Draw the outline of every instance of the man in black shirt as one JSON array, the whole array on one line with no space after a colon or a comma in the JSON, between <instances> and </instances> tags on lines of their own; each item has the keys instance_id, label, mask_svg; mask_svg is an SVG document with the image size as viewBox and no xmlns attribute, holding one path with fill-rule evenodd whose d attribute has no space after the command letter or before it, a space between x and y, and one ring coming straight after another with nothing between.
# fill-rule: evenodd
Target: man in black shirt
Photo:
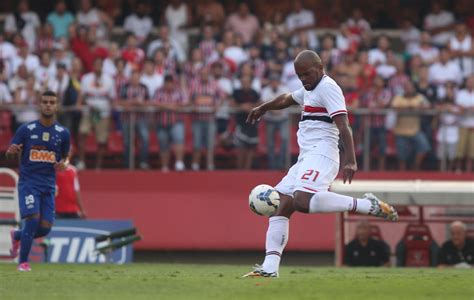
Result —
<instances>
[{"instance_id":1,"label":"man in black shirt","mask_svg":"<svg viewBox=\"0 0 474 300\"><path fill-rule=\"evenodd\" d=\"M349 266L390 266L390 248L388 244L381 240L376 240L370 237L370 227L369 223L364 221L358 224L356 231L356 238L346 245L344 251L344 265Z\"/></svg>"},{"instance_id":2,"label":"man in black shirt","mask_svg":"<svg viewBox=\"0 0 474 300\"><path fill-rule=\"evenodd\" d=\"M446 241L442 246L439 252L438 259L438 266L441 267L451 266L458 267L470 267L474 266L474 240L466 238L466 225L459 221L455 221L450 225L451 231L451 240Z\"/></svg>"}]
</instances>

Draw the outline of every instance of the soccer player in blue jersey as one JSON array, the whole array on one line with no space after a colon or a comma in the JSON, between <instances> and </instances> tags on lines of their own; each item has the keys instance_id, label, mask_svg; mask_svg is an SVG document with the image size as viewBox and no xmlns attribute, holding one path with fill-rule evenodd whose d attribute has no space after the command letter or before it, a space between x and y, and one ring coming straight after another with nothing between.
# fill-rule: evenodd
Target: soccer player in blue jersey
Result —
<instances>
[{"instance_id":1,"label":"soccer player in blue jersey","mask_svg":"<svg viewBox=\"0 0 474 300\"><path fill-rule=\"evenodd\" d=\"M28 261L29 253L34 239L45 236L50 232L54 219L54 205L56 170L62 170L66 168L69 162L70 136L68 129L59 124L56 120L56 116L58 109L58 96L53 92L47 91L42 94L39 105L40 115L39 120L24 124L18 129L6 153L8 159L20 157L20 175L18 185L19 204L21 217L24 222L22 230L11 231L12 243L11 256L16 257L20 251L19 264L17 268L20 271L32 271Z\"/></svg>"}]
</instances>

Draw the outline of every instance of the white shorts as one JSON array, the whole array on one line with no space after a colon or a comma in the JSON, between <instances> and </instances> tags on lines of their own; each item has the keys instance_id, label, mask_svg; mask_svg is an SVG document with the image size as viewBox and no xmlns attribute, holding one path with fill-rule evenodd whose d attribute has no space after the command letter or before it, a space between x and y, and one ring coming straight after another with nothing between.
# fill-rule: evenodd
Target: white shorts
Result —
<instances>
[{"instance_id":1,"label":"white shorts","mask_svg":"<svg viewBox=\"0 0 474 300\"><path fill-rule=\"evenodd\" d=\"M318 154L314 154L308 153L303 156L298 158L298 160L289 170L287 174L274 188L280 193L293 197L293 193L297 190L312 193L323 191L328 191L328 190L338 174L339 168L339 163L325 156Z\"/></svg>"}]
</instances>

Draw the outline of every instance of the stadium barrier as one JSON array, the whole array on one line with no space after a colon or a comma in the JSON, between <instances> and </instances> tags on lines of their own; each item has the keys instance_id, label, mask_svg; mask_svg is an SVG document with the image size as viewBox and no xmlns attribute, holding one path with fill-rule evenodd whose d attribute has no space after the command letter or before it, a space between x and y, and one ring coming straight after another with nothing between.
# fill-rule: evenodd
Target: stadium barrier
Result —
<instances>
[{"instance_id":1,"label":"stadium barrier","mask_svg":"<svg viewBox=\"0 0 474 300\"><path fill-rule=\"evenodd\" d=\"M372 117L377 116L385 116L387 125L393 126L397 115L414 115L422 117L438 117L444 112L436 109L426 109L418 111L411 111L396 112L392 109L373 109L360 108L349 110L351 124L353 127L356 144L361 146L361 152L355 153L362 158L361 170L371 171L371 158L379 155L377 141L374 143L372 135ZM159 152L159 146L153 126L153 114L166 110L155 107L130 107L114 106L113 110L115 114L112 118L116 121L115 128L120 128L118 114L126 112L128 117L130 141L136 141L136 121L149 114L149 152ZM289 130L288 145L286 154L286 166L290 166L291 158L298 154L298 147L296 139L297 122L302 110L296 106L288 109L292 122L288 122ZM203 113L214 114L214 110L207 108L197 108L186 107L177 110L185 115L185 151L189 153L192 151L192 143L191 116L196 113ZM123 131L113 128L109 135L108 146L110 153L123 155ZM395 137L391 129L387 129L385 138L387 146L385 153L387 157L396 155ZM265 130L265 121L259 123L259 143L256 151L262 154L267 152L267 144ZM137 167L136 159L138 143L130 143L128 162L131 171ZM13 134L7 130L0 130L0 152L4 152ZM0 107L0 112L10 111L15 112L25 109L31 110L36 106L4 105ZM90 134L86 141L86 152L95 153L97 149L94 135ZM223 153L232 156L236 154L217 145L214 154ZM445 154L440 161L440 169L444 172L447 168L447 158ZM10 117L1 117L0 122L0 128L10 128L3 122L10 122ZM235 121L230 117L228 130L232 131L235 127ZM74 107L63 107L62 112L78 111ZM241 110L228 107L229 113L234 114ZM433 131L427 140L435 140L433 134L437 131ZM277 138L274 146L279 149L280 142ZM212 155L211 147L207 147L208 151L208 155ZM446 153L448 149L442 148L440 153ZM88 108L83 107L81 111L85 112ZM446 147L443 142L438 147ZM466 116L473 113L465 112Z\"/></svg>"},{"instance_id":2,"label":"stadium barrier","mask_svg":"<svg viewBox=\"0 0 474 300\"><path fill-rule=\"evenodd\" d=\"M253 214L248 207L248 194L254 186L264 183L274 185L284 176L285 172L271 171L224 171L202 172L176 172L164 173L153 171L81 171L79 175L86 209L90 218L111 219L131 219L139 229L144 238L136 244L136 249L160 250L261 250L264 246L264 238L267 227L267 219ZM288 250L321 251L333 251L335 247L336 214L309 215L295 214L291 223ZM349 190L361 180L414 180L420 178L427 180L474 180L474 175L425 172L361 172L356 175L353 185L346 185ZM403 228L399 228L402 235Z\"/></svg>"}]
</instances>

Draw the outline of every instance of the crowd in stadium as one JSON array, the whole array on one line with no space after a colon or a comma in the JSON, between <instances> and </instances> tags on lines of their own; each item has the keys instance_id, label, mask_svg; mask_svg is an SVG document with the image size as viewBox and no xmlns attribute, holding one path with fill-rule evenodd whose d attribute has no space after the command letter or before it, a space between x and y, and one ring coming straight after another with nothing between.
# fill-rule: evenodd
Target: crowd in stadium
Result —
<instances>
[{"instance_id":1,"label":"crowd in stadium","mask_svg":"<svg viewBox=\"0 0 474 300\"><path fill-rule=\"evenodd\" d=\"M127 1L133 9L119 22L113 11L101 10L88 0L81 0L74 15L65 1L57 1L54 9L42 21L36 12L30 10L28 1L22 0L14 12L6 15L0 35L0 137L5 140L20 125L38 118L35 106L41 91L52 90L59 95L63 109L59 120L71 130L76 147L78 169L85 169L87 146L93 135L97 144L95 167L101 168L112 139L118 136L123 150L123 166L129 167L131 132L136 131L138 150L138 166L143 169L150 169L150 149L154 138L159 144L161 170L214 169L214 148L235 148L237 168L252 168L258 146L266 139L266 167L276 169L286 168L286 153L291 146L291 116L287 111L265 115L264 130L245 123L247 112L259 103L282 93L300 88L301 83L295 73L292 59L303 49L313 49L321 55L327 73L339 83L345 95L347 107L355 112L350 117L358 154L363 151L365 126L370 126L372 148L376 158L376 168L384 171L388 149L392 142L399 170L425 168L431 155L436 167L446 160L448 170L472 172L474 163L474 46L472 38L474 27L474 12L464 11L469 18L445 9L440 2L433 2L427 14L418 19L408 16L393 21L399 30L399 40L385 34L376 35L363 11L357 7L348 12L348 17L335 24L330 12L324 17L307 8L302 1L288 1L287 10L274 9L262 16L254 14L255 3L238 2L232 10L217 1L208 0L191 3L175 0L160 8L161 16L159 21L149 16L150 11L158 9L146 1ZM113 29L115 25L123 26L124 36L116 37ZM336 29L323 34L320 29L336 25ZM187 165L185 155L191 153L191 162ZM364 108L370 115L356 113ZM189 152L186 144L193 144Z\"/></svg>"}]
</instances>

